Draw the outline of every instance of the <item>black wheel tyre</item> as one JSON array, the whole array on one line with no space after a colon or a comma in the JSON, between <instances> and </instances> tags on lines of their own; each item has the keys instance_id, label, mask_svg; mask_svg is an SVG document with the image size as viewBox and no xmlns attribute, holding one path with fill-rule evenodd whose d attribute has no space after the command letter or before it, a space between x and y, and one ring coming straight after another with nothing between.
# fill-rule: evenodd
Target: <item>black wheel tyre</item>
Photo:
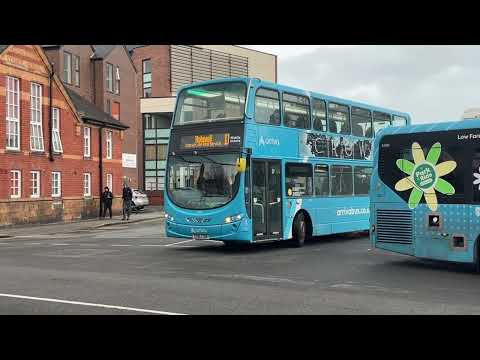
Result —
<instances>
[{"instance_id":1,"label":"black wheel tyre","mask_svg":"<svg viewBox=\"0 0 480 360\"><path fill-rule=\"evenodd\" d=\"M293 235L292 242L294 247L302 247L304 244L305 240L307 236L307 227L305 219L303 214L301 213L296 216L296 217L293 224Z\"/></svg>"}]
</instances>

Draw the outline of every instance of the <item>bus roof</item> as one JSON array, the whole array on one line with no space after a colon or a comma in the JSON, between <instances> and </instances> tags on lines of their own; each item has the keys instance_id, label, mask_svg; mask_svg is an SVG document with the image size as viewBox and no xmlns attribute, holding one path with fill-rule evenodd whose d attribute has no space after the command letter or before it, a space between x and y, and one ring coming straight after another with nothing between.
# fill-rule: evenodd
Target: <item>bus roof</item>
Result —
<instances>
[{"instance_id":1,"label":"bus roof","mask_svg":"<svg viewBox=\"0 0 480 360\"><path fill-rule=\"evenodd\" d=\"M468 119L464 120L459 120L439 122L422 124L411 125L400 127L388 127L381 130L377 137L379 138L383 136L397 134L401 134L418 133L439 131L456 130L470 129L475 128L480 128L480 119Z\"/></svg>"},{"instance_id":2,"label":"bus roof","mask_svg":"<svg viewBox=\"0 0 480 360\"><path fill-rule=\"evenodd\" d=\"M381 112L391 113L395 115L404 116L410 119L410 115L408 113L402 112L392 109L385 108L369 104L332 96L317 92L309 91L263 80L253 77L233 77L231 78L222 78L204 81L182 86L178 91L178 93L184 89L192 87L210 84L235 81L240 81L248 83L250 80L255 81L257 86L264 86L274 88L286 92L292 92L296 94L318 98L332 102L338 102L345 105L361 107L366 107L371 110Z\"/></svg>"}]
</instances>

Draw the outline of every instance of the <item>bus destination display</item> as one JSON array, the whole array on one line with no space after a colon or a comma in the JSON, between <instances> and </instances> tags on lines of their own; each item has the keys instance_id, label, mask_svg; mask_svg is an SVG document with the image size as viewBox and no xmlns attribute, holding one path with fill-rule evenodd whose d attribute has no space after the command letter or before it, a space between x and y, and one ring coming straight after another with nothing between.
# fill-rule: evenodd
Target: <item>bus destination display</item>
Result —
<instances>
[{"instance_id":1,"label":"bus destination display","mask_svg":"<svg viewBox=\"0 0 480 360\"><path fill-rule=\"evenodd\" d=\"M180 141L180 148L183 150L205 149L226 148L232 146L236 146L240 145L241 141L241 137L239 136L232 135L229 133L212 133L210 134L203 134L193 135L181 136Z\"/></svg>"}]
</instances>

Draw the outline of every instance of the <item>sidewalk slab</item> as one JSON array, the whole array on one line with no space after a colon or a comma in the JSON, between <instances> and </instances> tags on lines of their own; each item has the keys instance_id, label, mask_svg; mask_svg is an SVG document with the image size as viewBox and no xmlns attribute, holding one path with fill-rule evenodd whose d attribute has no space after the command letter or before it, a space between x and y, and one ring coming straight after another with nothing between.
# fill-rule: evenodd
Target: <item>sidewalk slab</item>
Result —
<instances>
[{"instance_id":1,"label":"sidewalk slab","mask_svg":"<svg viewBox=\"0 0 480 360\"><path fill-rule=\"evenodd\" d=\"M1 228L0 238L12 238L16 236L29 235L33 234L40 235L66 234L81 231L91 231L102 227L119 225L121 224L136 223L158 219L157 220L164 219L164 212L162 208L156 211L150 211L137 213L133 213L130 221L122 221L121 216L114 216L113 220L108 220L101 218L89 219L73 222L66 222L43 224L33 224L12 226Z\"/></svg>"}]
</instances>

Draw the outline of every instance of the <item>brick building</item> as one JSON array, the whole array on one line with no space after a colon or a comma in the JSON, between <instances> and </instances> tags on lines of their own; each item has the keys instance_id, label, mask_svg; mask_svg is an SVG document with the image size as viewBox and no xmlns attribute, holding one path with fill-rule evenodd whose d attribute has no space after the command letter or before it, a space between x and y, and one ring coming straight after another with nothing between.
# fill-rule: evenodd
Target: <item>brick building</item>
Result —
<instances>
[{"instance_id":1,"label":"brick building","mask_svg":"<svg viewBox=\"0 0 480 360\"><path fill-rule=\"evenodd\" d=\"M36 45L0 45L0 225L62 221L68 221L95 216L99 214L99 198L101 185L110 184L115 195L114 210L121 209L122 170L122 153L125 125L90 102L88 91L81 94L65 86L54 71L42 48Z\"/></svg>"},{"instance_id":2,"label":"brick building","mask_svg":"<svg viewBox=\"0 0 480 360\"><path fill-rule=\"evenodd\" d=\"M66 88L73 90L84 98L129 127L122 144L121 154L123 171L123 175L128 179L131 186L136 189L139 185L137 164L138 144L138 139L141 129L138 125L138 98L136 92L136 77L137 71L125 45L42 45L55 70L59 74Z\"/></svg>"},{"instance_id":3,"label":"brick building","mask_svg":"<svg viewBox=\"0 0 480 360\"><path fill-rule=\"evenodd\" d=\"M247 76L258 77L273 82L277 82L277 56L233 45L127 45L137 71L137 93L140 99L137 118L139 134L138 139L138 168L139 186L147 192L152 203L163 204L163 191L165 183L165 173L167 149L170 133L170 128L178 87L195 82L224 77Z\"/></svg>"}]
</instances>

